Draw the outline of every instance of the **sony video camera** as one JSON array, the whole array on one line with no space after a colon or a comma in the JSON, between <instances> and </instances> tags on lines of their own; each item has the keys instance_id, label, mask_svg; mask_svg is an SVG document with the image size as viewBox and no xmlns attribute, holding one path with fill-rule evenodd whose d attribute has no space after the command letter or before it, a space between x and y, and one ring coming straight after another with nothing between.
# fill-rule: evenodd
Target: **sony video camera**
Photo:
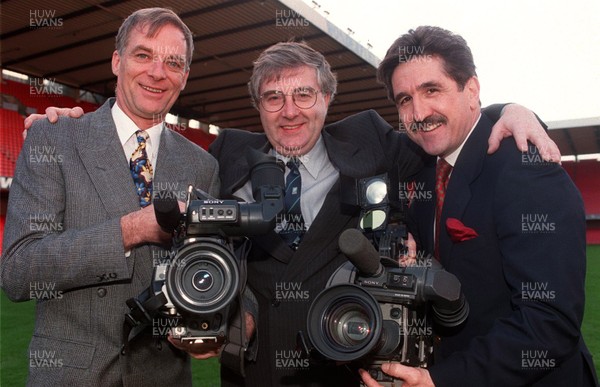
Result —
<instances>
[{"instance_id":1,"label":"sony video camera","mask_svg":"<svg viewBox=\"0 0 600 387\"><path fill-rule=\"evenodd\" d=\"M162 332L161 336L170 335L183 341L224 343L228 334L228 323L233 314L239 311L240 297L246 282L245 253L240 253L240 259L236 258L234 238L263 234L274 229L277 215L284 209L284 166L273 157L251 149L247 154L255 203L240 203L234 200L218 200L199 190L189 187L185 213L181 214L175 195L156 195L153 201L157 221L163 230L173 233L173 244L168 258L160 261L155 267L152 282L149 289L136 298L127 301L130 311L126 316L126 324L138 332L149 325L158 326L154 331ZM132 339L130 332L125 332L124 343ZM237 247L243 250L245 243Z\"/></svg>"},{"instance_id":2,"label":"sony video camera","mask_svg":"<svg viewBox=\"0 0 600 387\"><path fill-rule=\"evenodd\" d=\"M356 362L384 386L398 386L400 382L381 372L380 365L385 362L396 361L406 365L426 368L432 364L434 347L434 327L451 328L459 326L467 319L469 308L462 292L460 283L454 275L445 271L437 261L430 256L419 258L415 264L405 267L399 266L398 257L403 250L403 242L406 237L406 229L403 221L403 204L390 188L388 175L384 174L364 179L354 180L350 189L346 183L346 192L355 192L356 204L361 206L360 229L349 229L342 233L338 241L340 249L350 259L332 274L326 287L312 302L307 319L307 334L310 344L301 332L298 337L300 344L312 357L343 362Z\"/></svg>"}]
</instances>

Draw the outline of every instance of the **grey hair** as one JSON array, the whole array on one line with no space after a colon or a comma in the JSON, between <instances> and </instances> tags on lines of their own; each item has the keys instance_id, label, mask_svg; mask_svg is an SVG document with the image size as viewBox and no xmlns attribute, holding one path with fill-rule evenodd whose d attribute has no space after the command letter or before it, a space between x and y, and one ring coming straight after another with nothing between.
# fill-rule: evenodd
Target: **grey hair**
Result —
<instances>
[{"instance_id":1,"label":"grey hair","mask_svg":"<svg viewBox=\"0 0 600 387\"><path fill-rule=\"evenodd\" d=\"M330 95L330 102L332 101L337 89L337 79L330 66L323 55L302 42L282 42L275 44L263 51L254 63L253 71L248 85L249 91L254 107L258 108L260 87L263 83L278 79L284 71L305 66L313 67L317 73L317 79L322 93Z\"/></svg>"},{"instance_id":2,"label":"grey hair","mask_svg":"<svg viewBox=\"0 0 600 387\"><path fill-rule=\"evenodd\" d=\"M186 42L186 72L190 67L194 48L193 35L187 26L174 11L166 8L154 7L156 8L148 8L137 10L127 17L120 27L116 39L116 50L122 57L124 49L127 45L132 30L137 27L148 27L147 37L154 37L160 29L166 25L172 25L179 29L184 35Z\"/></svg>"}]
</instances>

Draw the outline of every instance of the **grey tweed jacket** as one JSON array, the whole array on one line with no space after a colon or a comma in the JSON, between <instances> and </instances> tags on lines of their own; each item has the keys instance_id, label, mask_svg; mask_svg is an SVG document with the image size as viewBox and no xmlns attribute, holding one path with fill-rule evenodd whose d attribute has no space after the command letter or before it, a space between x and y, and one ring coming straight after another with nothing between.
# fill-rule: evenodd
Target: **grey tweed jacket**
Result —
<instances>
[{"instance_id":1,"label":"grey tweed jacket","mask_svg":"<svg viewBox=\"0 0 600 387\"><path fill-rule=\"evenodd\" d=\"M13 301L36 300L36 320L27 360L30 367L28 386L128 386L191 385L190 361L187 355L175 349L166 341L153 338L151 334L137 338L127 356L120 355L122 329L127 299L139 295L150 283L154 260L165 256L165 251L157 246L146 245L133 249L127 258L123 249L120 222L121 216L140 209L133 181L110 112L114 99L110 99L95 112L78 119L61 118L57 126L44 121L36 123L29 133L18 160L9 200L1 266L1 287ZM188 185L192 184L216 196L219 190L217 161L206 152L171 130L163 130L155 169L154 190L169 190L183 198Z\"/></svg>"}]
</instances>

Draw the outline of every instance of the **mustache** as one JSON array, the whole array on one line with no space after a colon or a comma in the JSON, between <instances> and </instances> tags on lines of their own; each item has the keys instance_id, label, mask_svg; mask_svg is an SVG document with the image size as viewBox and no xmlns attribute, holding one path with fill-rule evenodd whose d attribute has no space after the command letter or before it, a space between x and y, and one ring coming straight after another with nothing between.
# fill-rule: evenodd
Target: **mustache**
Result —
<instances>
[{"instance_id":1,"label":"mustache","mask_svg":"<svg viewBox=\"0 0 600 387\"><path fill-rule=\"evenodd\" d=\"M428 117L421 121L415 121L409 124L401 123L401 129L404 129L413 133L415 133L418 131L428 132L432 130L431 127L440 124L446 124L447 122L446 117L439 115L434 115Z\"/></svg>"}]
</instances>

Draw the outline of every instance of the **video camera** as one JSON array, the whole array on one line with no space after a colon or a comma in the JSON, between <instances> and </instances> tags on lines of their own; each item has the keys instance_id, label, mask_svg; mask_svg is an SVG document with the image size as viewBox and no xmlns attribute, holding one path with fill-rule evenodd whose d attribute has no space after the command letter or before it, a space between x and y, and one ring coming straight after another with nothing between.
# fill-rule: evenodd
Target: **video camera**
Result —
<instances>
[{"instance_id":1,"label":"video camera","mask_svg":"<svg viewBox=\"0 0 600 387\"><path fill-rule=\"evenodd\" d=\"M173 233L173 244L168 259L161 260L155 267L151 286L138 297L127 300L130 312L126 314L126 326L136 331L133 336L159 319L167 319L170 336L189 342L207 342L224 343L227 339L230 319L237 313L243 330L243 316L239 316L239 303L246 281L245 254L240 254L240 259L236 258L234 238L263 234L275 228L276 217L284 207L284 166L273 157L251 149L247 154L255 203L240 203L234 200L220 200L190 186L188 190L185 213L181 214L175 194L155 195L153 202L157 221L163 230ZM123 335L125 344L133 338L127 328Z\"/></svg>"},{"instance_id":2,"label":"video camera","mask_svg":"<svg viewBox=\"0 0 600 387\"><path fill-rule=\"evenodd\" d=\"M310 344L306 340L302 331L298 336L300 344L313 359L322 358L339 362L356 362L383 386L398 386L399 381L383 373L379 367L385 362L396 361L406 365L426 368L433 363L434 341L433 327L438 326L444 328L457 327L467 319L469 309L458 280L453 274L446 272L432 256L420 258L415 265L403 267L398 263L398 256L404 251L403 242L407 234L403 220L404 204L390 187L388 173L364 179L354 180L349 189L347 182L345 191L356 196L356 203L362 208L359 229L346 229L338 239L340 250L350 259L332 274L325 289L312 302L307 319L307 334Z\"/></svg>"}]
</instances>

